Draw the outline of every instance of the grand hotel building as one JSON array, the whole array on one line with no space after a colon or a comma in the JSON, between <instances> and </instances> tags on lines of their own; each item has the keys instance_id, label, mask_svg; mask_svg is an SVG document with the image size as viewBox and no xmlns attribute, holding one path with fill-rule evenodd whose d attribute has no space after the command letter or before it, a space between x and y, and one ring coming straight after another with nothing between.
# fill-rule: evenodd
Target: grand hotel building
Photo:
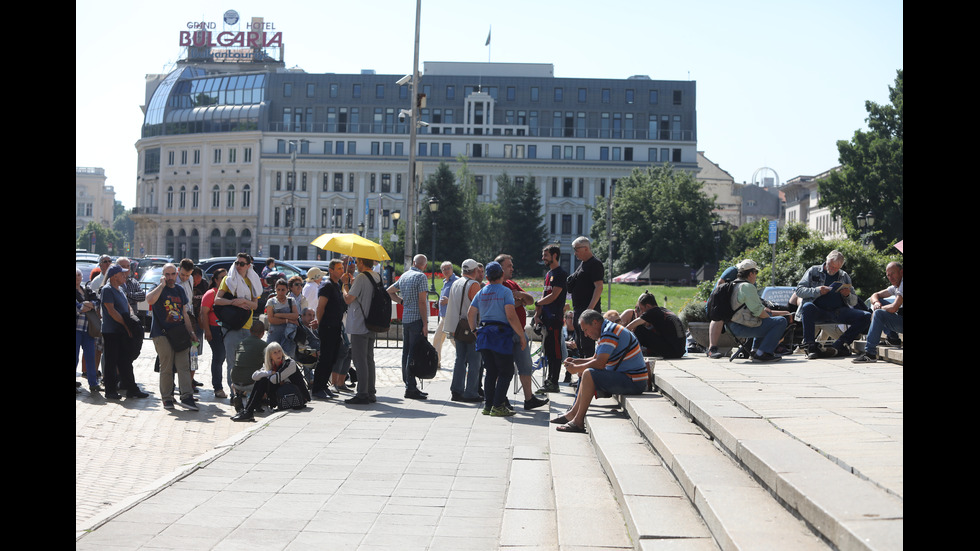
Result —
<instances>
[{"instance_id":1,"label":"grand hotel building","mask_svg":"<svg viewBox=\"0 0 980 551\"><path fill-rule=\"evenodd\" d=\"M139 157L136 206L132 214L136 224L135 244L149 254L201 258L247 252L284 259L314 259L319 251L308 243L320 234L331 231L357 232L363 223L364 236L376 239L391 227L393 211L405 212L409 190L409 123L398 114L412 107L409 86L396 83L403 75L310 73L285 69L281 63L182 63L168 75L148 75L143 133L136 145ZM539 187L549 239L567 247L576 236L590 233L592 206L602 201L610 185L636 168L668 162L679 169L697 172L696 89L694 81L660 81L642 75L623 79L557 78L552 64L425 62L417 91L425 95L415 153L421 182L443 161L455 169L462 154L475 177L481 200L493 201L498 174L527 179Z\"/></svg>"}]
</instances>

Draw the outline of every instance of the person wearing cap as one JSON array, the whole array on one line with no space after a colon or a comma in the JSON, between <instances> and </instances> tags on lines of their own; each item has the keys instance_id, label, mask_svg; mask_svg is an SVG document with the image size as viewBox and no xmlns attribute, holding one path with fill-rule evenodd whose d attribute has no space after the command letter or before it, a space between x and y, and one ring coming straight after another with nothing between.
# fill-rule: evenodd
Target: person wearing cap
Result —
<instances>
[{"instance_id":1,"label":"person wearing cap","mask_svg":"<svg viewBox=\"0 0 980 551\"><path fill-rule=\"evenodd\" d=\"M454 282L459 279L453 270L452 262L446 261L441 264L440 269L444 279L443 286L440 294L439 309L439 322L433 338L433 345L436 351L441 367L441 357L442 347L446 337L445 326L446 307L448 303L448 295Z\"/></svg>"},{"instance_id":2,"label":"person wearing cap","mask_svg":"<svg viewBox=\"0 0 980 551\"><path fill-rule=\"evenodd\" d=\"M466 323L466 315L473 298L481 288L478 277L480 273L480 266L474 259L465 259L461 266L462 274L449 288L443 321L444 331L452 337L460 321ZM467 343L452 338L456 350L451 387L451 401L480 402L479 390L481 366L481 355L476 349L475 342Z\"/></svg>"},{"instance_id":3,"label":"person wearing cap","mask_svg":"<svg viewBox=\"0 0 980 551\"><path fill-rule=\"evenodd\" d=\"M105 363L104 382L105 397L109 399L121 399L116 387L127 390L127 398L144 398L149 395L140 390L135 381L129 340L134 337L127 320L131 312L129 302L122 290L122 286L128 276L128 270L117 264L109 267L105 274L105 283L101 290L103 349Z\"/></svg>"},{"instance_id":4,"label":"person wearing cap","mask_svg":"<svg viewBox=\"0 0 980 551\"><path fill-rule=\"evenodd\" d=\"M302 295L306 298L308 307L314 309L318 306L318 292L325 274L319 267L313 267L308 270L305 284L302 290Z\"/></svg>"},{"instance_id":5,"label":"person wearing cap","mask_svg":"<svg viewBox=\"0 0 980 551\"><path fill-rule=\"evenodd\" d=\"M476 348L481 354L486 372L484 384L485 392L485 405L483 413L492 416L509 416L515 413L510 407L506 396L508 387L513 377L514 367L513 355L516 347L522 350L527 348L526 336L515 309L514 293L502 284L504 277L504 270L498 262L494 261L487 264L484 270L489 284L484 287L475 295L467 312L467 317L471 330L477 333Z\"/></svg>"},{"instance_id":6,"label":"person wearing cap","mask_svg":"<svg viewBox=\"0 0 980 551\"><path fill-rule=\"evenodd\" d=\"M781 360L774 352L788 325L787 319L782 316L789 316L791 312L785 311L773 310L764 305L760 298L756 285L759 269L757 264L749 258L740 262L737 266L738 271L736 281L740 281L731 299L731 305L734 312L729 328L737 338L755 338L754 350L751 356L751 361L767 362Z\"/></svg>"}]
</instances>

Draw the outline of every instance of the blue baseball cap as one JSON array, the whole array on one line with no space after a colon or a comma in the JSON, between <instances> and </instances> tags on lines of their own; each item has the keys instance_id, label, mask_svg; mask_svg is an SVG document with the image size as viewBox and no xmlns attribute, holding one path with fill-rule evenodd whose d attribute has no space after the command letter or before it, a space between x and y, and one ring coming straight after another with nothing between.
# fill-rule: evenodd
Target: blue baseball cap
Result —
<instances>
[{"instance_id":1,"label":"blue baseball cap","mask_svg":"<svg viewBox=\"0 0 980 551\"><path fill-rule=\"evenodd\" d=\"M485 267L485 276L490 280L501 278L503 274L503 270L501 265L496 261L488 263Z\"/></svg>"}]
</instances>

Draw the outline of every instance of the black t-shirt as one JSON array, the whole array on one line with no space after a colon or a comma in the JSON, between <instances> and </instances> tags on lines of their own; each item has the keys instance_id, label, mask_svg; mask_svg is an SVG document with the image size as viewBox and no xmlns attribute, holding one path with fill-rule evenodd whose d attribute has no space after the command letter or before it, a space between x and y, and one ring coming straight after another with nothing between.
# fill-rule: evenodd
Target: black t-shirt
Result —
<instances>
[{"instance_id":1,"label":"black t-shirt","mask_svg":"<svg viewBox=\"0 0 980 551\"><path fill-rule=\"evenodd\" d=\"M319 327L338 327L342 325L343 316L346 311L347 305L343 298L339 283L335 283L328 278L320 287L318 293L318 297L324 297L328 299L322 317L319 321Z\"/></svg>"},{"instance_id":2,"label":"black t-shirt","mask_svg":"<svg viewBox=\"0 0 980 551\"><path fill-rule=\"evenodd\" d=\"M648 348L653 354L667 358L674 358L682 356L685 350L686 336L681 320L672 312L662 307L655 307L646 311L640 318L652 326L648 327L640 326L635 333L644 348Z\"/></svg>"},{"instance_id":3,"label":"black t-shirt","mask_svg":"<svg viewBox=\"0 0 980 551\"><path fill-rule=\"evenodd\" d=\"M602 263L593 255L591 258L581 263L573 274L575 281L571 292L572 296L573 309L576 313L580 313L587 309L594 293L596 287L594 282L603 280L604 276L604 271ZM601 297L593 308L601 312Z\"/></svg>"},{"instance_id":4,"label":"black t-shirt","mask_svg":"<svg viewBox=\"0 0 980 551\"><path fill-rule=\"evenodd\" d=\"M567 280L568 274L560 265L547 273L544 282L543 297L547 297L556 287L561 289L556 299L548 304L542 306L542 314L540 317L543 323L550 326L560 325L563 320L564 308L566 302L567 292Z\"/></svg>"}]
</instances>

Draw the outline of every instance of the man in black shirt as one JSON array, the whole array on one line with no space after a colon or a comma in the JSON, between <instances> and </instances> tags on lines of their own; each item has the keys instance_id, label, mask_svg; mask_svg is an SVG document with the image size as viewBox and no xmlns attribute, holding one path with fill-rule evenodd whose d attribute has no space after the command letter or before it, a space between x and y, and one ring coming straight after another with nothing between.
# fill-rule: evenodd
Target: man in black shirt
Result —
<instances>
[{"instance_id":1,"label":"man in black shirt","mask_svg":"<svg viewBox=\"0 0 980 551\"><path fill-rule=\"evenodd\" d=\"M582 313L586 310L594 310L601 311L601 296L603 288L604 270L603 265L592 253L590 240L583 235L574 240L572 244L575 256L581 262L576 270L567 280L568 289L572 296L572 303L575 316L575 341L581 357L587 358L594 355L595 347L595 341L587 337L581 328L578 321Z\"/></svg>"},{"instance_id":2,"label":"man in black shirt","mask_svg":"<svg viewBox=\"0 0 980 551\"><path fill-rule=\"evenodd\" d=\"M344 261L338 259L332 259L329 264L327 281L323 283L318 292L318 303L316 307L316 320L321 349L315 370L311 393L314 398L323 399L335 397L328 387L330 382L333 367L336 362L337 355L342 343L342 320L347 308L341 289L341 278L345 273Z\"/></svg>"},{"instance_id":3,"label":"man in black shirt","mask_svg":"<svg viewBox=\"0 0 980 551\"><path fill-rule=\"evenodd\" d=\"M684 355L686 347L685 332L681 321L674 313L663 307L659 307L654 296L647 291L639 296L636 308L637 317L625 327L633 332L648 355L662 357L668 359L679 358Z\"/></svg>"},{"instance_id":4,"label":"man in black shirt","mask_svg":"<svg viewBox=\"0 0 980 551\"><path fill-rule=\"evenodd\" d=\"M542 252L542 259L549 269L544 281L543 297L535 303L535 312L534 319L543 325L546 332L543 345L548 363L548 377L545 383L545 390L554 392L558 391L558 379L563 359L561 334L567 293L566 289L568 273L559 265L560 253L560 248L557 244L546 247Z\"/></svg>"}]
</instances>

